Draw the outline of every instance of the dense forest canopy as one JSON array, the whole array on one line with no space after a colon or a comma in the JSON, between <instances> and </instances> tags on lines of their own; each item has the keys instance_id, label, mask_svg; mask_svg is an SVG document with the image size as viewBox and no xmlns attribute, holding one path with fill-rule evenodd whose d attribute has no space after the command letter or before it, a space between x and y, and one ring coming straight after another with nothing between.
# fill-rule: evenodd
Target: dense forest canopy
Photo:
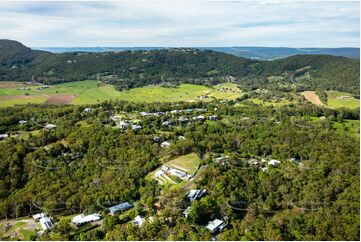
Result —
<instances>
[{"instance_id":1,"label":"dense forest canopy","mask_svg":"<svg viewBox=\"0 0 361 242\"><path fill-rule=\"evenodd\" d=\"M34 81L49 84L90 79L97 79L112 84L119 89L138 87L152 84L169 83L195 83L205 85L213 85L226 80L230 80L251 88L260 88L269 83L268 76L284 76L283 82L287 84L297 83L303 85L312 90L319 89L344 91L355 94L359 94L359 61L342 57L323 55L299 55L272 61L258 61L209 50L202 50L190 48L168 49L145 51L129 51L96 53L80 52L55 54L48 52L32 50L15 41L5 40L0 40L0 80ZM312 78L295 78L303 73L305 67Z\"/></svg>"},{"instance_id":2,"label":"dense forest canopy","mask_svg":"<svg viewBox=\"0 0 361 242\"><path fill-rule=\"evenodd\" d=\"M359 208L359 127L352 131L346 123L359 120L359 111L326 109L307 104L277 108L252 105L237 107L216 101L208 103L166 103L136 104L118 101L90 106L54 106L32 105L0 109L0 133L7 133L10 137L0 142L0 217L4 219L25 216L44 211L54 216L55 227L41 236L45 240L210 240L213 235L204 227L210 219L224 219L228 225L216 238L225 240L359 240ZM184 200L188 187L162 187L150 175L166 161L195 152L201 159L202 174L193 186L207 189L209 194L192 203L189 215L186 219L181 213L189 204ZM70 225L70 220L61 216L81 213L100 212L103 218L103 226L87 226L77 229ZM116 201L134 203L135 207L128 211L111 217L103 206ZM251 159L276 159L282 162L279 166L262 170L244 161ZM120 129L111 117L121 115L124 120L142 125L140 130ZM210 116L215 114L219 120L191 121L185 126L179 120L180 115L191 119L198 115ZM130 221L138 215L151 216L155 219L139 228L131 225ZM229 156L227 163L214 162L214 158L222 154ZM58 126L52 130L43 128L48 122ZM160 142L167 140L171 145L167 148L161 147ZM141 112L158 114L149 117ZM164 125L164 121L171 121L174 125ZM188 110L180 114L174 110ZM154 204L160 205L160 211Z\"/></svg>"}]
</instances>

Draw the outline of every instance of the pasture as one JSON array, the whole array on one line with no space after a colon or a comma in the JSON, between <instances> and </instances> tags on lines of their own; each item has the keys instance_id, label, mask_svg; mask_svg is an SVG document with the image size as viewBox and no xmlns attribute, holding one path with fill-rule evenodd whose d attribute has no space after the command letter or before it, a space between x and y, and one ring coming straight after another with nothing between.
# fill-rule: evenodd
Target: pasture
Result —
<instances>
[{"instance_id":1,"label":"pasture","mask_svg":"<svg viewBox=\"0 0 361 242\"><path fill-rule=\"evenodd\" d=\"M350 93L334 91L326 91L327 95L327 99L328 101L327 103L330 108L351 108L349 109L359 108L360 106L360 100L354 98Z\"/></svg>"},{"instance_id":2,"label":"pasture","mask_svg":"<svg viewBox=\"0 0 361 242\"><path fill-rule=\"evenodd\" d=\"M122 91L117 91L113 86L101 83L94 80L88 80L86 81L72 82L49 86L45 88L39 88L39 85L30 85L23 88L15 87L7 83L6 87L0 88L0 107L7 107L19 104L26 104L31 103L40 104L44 103L49 104L96 104L108 100L122 100L136 102L171 102L186 101L193 102L201 100L204 101L209 101L214 98L219 99L235 99L241 95L241 91L236 84L228 83L216 85L212 88L198 85L188 84L183 84L175 88L168 88L157 86L148 86Z\"/></svg>"}]
</instances>

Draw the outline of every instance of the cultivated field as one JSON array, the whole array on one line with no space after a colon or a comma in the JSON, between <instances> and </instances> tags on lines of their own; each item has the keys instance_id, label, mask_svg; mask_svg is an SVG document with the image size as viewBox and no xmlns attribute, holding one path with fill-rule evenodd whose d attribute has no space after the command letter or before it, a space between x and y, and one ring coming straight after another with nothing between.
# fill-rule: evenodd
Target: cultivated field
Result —
<instances>
[{"instance_id":1,"label":"cultivated field","mask_svg":"<svg viewBox=\"0 0 361 242\"><path fill-rule=\"evenodd\" d=\"M327 91L328 101L327 103L329 107L334 108L342 108L342 107L354 109L352 108L359 108L360 106L360 100L356 99L349 93L334 91Z\"/></svg>"},{"instance_id":2,"label":"cultivated field","mask_svg":"<svg viewBox=\"0 0 361 242\"><path fill-rule=\"evenodd\" d=\"M39 88L39 86L26 86L26 89L23 89L18 86L12 86L20 84L12 84L9 82L0 89L0 107L6 107L21 104L34 103L39 104L43 103L50 104L94 104L109 100L116 99L137 102L159 102L198 101L198 100L207 101L212 100L212 98L223 99L234 99L242 95L241 92L235 84L229 83L221 84L211 88L199 85L183 84L176 88L166 88L158 86L149 86L118 92L113 86L102 84L93 80L65 83L57 85L53 85L46 88Z\"/></svg>"}]
</instances>

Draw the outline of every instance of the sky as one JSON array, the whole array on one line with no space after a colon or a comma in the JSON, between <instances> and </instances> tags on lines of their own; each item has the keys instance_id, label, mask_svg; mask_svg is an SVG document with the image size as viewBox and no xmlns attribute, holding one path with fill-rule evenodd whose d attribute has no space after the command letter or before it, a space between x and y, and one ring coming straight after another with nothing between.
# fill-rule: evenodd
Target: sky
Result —
<instances>
[{"instance_id":1,"label":"sky","mask_svg":"<svg viewBox=\"0 0 361 242\"><path fill-rule=\"evenodd\" d=\"M360 1L298 1L294 0L284 1L177 1L173 0L161 1L67 1L60 2L48 1L0 1L0 39L11 39L19 41L30 47L168 47L207 47L240 46L295 47L359 47L360 37Z\"/></svg>"}]
</instances>

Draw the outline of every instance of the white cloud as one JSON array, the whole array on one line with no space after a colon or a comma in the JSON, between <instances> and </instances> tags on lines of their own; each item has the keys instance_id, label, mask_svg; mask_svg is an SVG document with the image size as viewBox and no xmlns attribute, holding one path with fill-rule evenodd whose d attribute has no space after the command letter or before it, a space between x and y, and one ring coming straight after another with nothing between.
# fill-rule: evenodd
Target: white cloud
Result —
<instances>
[{"instance_id":1,"label":"white cloud","mask_svg":"<svg viewBox=\"0 0 361 242\"><path fill-rule=\"evenodd\" d=\"M359 46L359 2L339 2L309 1L305 2L265 1L261 2L229 1L210 2L206 1L161 1L155 2L137 1L129 2L123 1L117 2L1 2L0 7L0 38L14 39L20 41L29 46L274 46L315 47Z\"/></svg>"}]
</instances>

